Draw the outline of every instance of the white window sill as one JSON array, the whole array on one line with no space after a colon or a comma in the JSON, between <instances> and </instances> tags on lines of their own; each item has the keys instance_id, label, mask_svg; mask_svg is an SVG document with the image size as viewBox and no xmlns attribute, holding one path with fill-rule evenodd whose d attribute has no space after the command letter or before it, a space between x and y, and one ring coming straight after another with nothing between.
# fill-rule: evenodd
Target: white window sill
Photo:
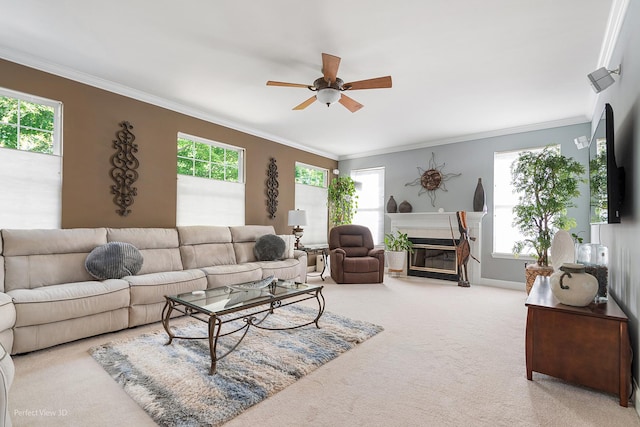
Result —
<instances>
[{"instance_id":1,"label":"white window sill","mask_svg":"<svg viewBox=\"0 0 640 427\"><path fill-rule=\"evenodd\" d=\"M535 262L537 259L534 257L526 255L521 255L517 256L512 253L498 253L494 252L491 254L492 258L499 259L505 259L530 262Z\"/></svg>"}]
</instances>

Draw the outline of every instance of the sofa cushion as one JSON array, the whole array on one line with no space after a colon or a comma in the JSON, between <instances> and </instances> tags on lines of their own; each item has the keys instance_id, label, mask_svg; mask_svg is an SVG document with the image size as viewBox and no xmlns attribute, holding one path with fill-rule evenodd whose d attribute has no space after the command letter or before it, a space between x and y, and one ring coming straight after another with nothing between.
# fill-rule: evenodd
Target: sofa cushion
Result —
<instances>
[{"instance_id":1,"label":"sofa cushion","mask_svg":"<svg viewBox=\"0 0 640 427\"><path fill-rule=\"evenodd\" d=\"M285 250L283 254L283 259L287 259L294 258L295 244L295 236L292 234L288 234L286 235L277 235L281 238L282 238L285 243Z\"/></svg>"},{"instance_id":2,"label":"sofa cushion","mask_svg":"<svg viewBox=\"0 0 640 427\"><path fill-rule=\"evenodd\" d=\"M143 262L143 258L139 250L133 244L122 242L109 242L109 243L99 246L92 250L87 257L85 262L85 266L90 275L99 280L112 279L119 279L123 277L137 274L141 269Z\"/></svg>"},{"instance_id":3,"label":"sofa cushion","mask_svg":"<svg viewBox=\"0 0 640 427\"><path fill-rule=\"evenodd\" d=\"M243 226L233 226L229 227L231 234L233 243L248 242L254 242L260 237L267 234L275 234L274 226L256 225L247 225Z\"/></svg>"},{"instance_id":4,"label":"sofa cushion","mask_svg":"<svg viewBox=\"0 0 640 427\"><path fill-rule=\"evenodd\" d=\"M286 246L286 245L283 239L273 234L269 234L259 237L257 240L254 247L254 253L258 261L272 261L282 259Z\"/></svg>"},{"instance_id":5,"label":"sofa cushion","mask_svg":"<svg viewBox=\"0 0 640 427\"><path fill-rule=\"evenodd\" d=\"M128 281L130 286L130 306L162 302L166 301L165 296L206 289L206 284L205 273L201 270L200 269L188 270L159 273L153 273L144 275L123 277L123 279ZM161 319L157 317L156 321Z\"/></svg>"},{"instance_id":6,"label":"sofa cushion","mask_svg":"<svg viewBox=\"0 0 640 427\"><path fill-rule=\"evenodd\" d=\"M206 275L207 279L207 287L212 288L231 285L253 281L260 280L263 278L263 269L256 263L243 263L245 264L229 265L221 265L202 268Z\"/></svg>"},{"instance_id":7,"label":"sofa cushion","mask_svg":"<svg viewBox=\"0 0 640 427\"><path fill-rule=\"evenodd\" d=\"M231 265L236 264L236 257L233 246L231 233L228 227L216 226L180 226L178 230L180 242L180 252L183 264L186 269L190 269L207 267L215 265Z\"/></svg>"},{"instance_id":8,"label":"sofa cushion","mask_svg":"<svg viewBox=\"0 0 640 427\"><path fill-rule=\"evenodd\" d=\"M269 234L275 234L274 226L252 225L247 225L245 226L233 226L229 227L232 237L236 263L238 264L249 263L257 261L254 250L255 243L259 237Z\"/></svg>"},{"instance_id":9,"label":"sofa cushion","mask_svg":"<svg viewBox=\"0 0 640 427\"><path fill-rule=\"evenodd\" d=\"M140 252L144 260L142 267L138 274L145 274L169 271L179 271L183 270L183 264L180 253L178 231L172 228L107 228L107 240L110 242L116 241L129 243L135 246Z\"/></svg>"},{"instance_id":10,"label":"sofa cushion","mask_svg":"<svg viewBox=\"0 0 640 427\"><path fill-rule=\"evenodd\" d=\"M3 247L3 253L4 257L54 254L81 253L87 253L97 246L107 242L105 228L79 228L75 229L31 229L27 230L19 229L2 229Z\"/></svg>"},{"instance_id":11,"label":"sofa cushion","mask_svg":"<svg viewBox=\"0 0 640 427\"><path fill-rule=\"evenodd\" d=\"M45 324L92 315L128 307L130 299L129 285L127 281L119 279L111 279L103 281L90 281L46 286L35 289L18 289L7 292L13 300L16 312L16 327Z\"/></svg>"},{"instance_id":12,"label":"sofa cushion","mask_svg":"<svg viewBox=\"0 0 640 427\"><path fill-rule=\"evenodd\" d=\"M303 280L300 276L300 260L291 258L293 259L288 259L276 261L270 261L256 262L262 269L262 277L265 278L270 276L274 276L278 278L290 280L289 279ZM306 268L306 262L304 267Z\"/></svg>"},{"instance_id":13,"label":"sofa cushion","mask_svg":"<svg viewBox=\"0 0 640 427\"><path fill-rule=\"evenodd\" d=\"M106 229L102 228L95 229L63 229L41 230L2 230L5 271L5 292L17 289L33 289L44 286L94 280L86 270L84 265L88 253L96 247L106 243Z\"/></svg>"}]
</instances>

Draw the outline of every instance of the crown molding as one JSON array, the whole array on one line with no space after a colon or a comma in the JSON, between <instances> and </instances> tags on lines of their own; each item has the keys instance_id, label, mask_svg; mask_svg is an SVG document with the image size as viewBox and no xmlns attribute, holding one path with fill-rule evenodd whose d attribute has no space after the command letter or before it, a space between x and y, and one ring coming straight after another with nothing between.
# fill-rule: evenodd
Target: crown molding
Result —
<instances>
[{"instance_id":1,"label":"crown molding","mask_svg":"<svg viewBox=\"0 0 640 427\"><path fill-rule=\"evenodd\" d=\"M494 137L502 136L547 129L572 125L588 123L590 121L588 117L583 116L559 120L496 130L479 133L465 135L457 137L423 142L421 143L395 147L351 155L340 156L338 161L388 154L398 152L425 148L442 145L479 140Z\"/></svg>"},{"instance_id":2,"label":"crown molding","mask_svg":"<svg viewBox=\"0 0 640 427\"><path fill-rule=\"evenodd\" d=\"M614 0L610 12L598 60L598 67L616 68L610 62L615 48L626 13L629 4L629 0Z\"/></svg>"},{"instance_id":3,"label":"crown molding","mask_svg":"<svg viewBox=\"0 0 640 427\"><path fill-rule=\"evenodd\" d=\"M339 160L336 154L314 149L292 141L242 125L184 105L123 85L47 61L32 56L21 52L0 47L0 58L9 61L91 86L176 112L196 118L277 143L334 160Z\"/></svg>"}]
</instances>

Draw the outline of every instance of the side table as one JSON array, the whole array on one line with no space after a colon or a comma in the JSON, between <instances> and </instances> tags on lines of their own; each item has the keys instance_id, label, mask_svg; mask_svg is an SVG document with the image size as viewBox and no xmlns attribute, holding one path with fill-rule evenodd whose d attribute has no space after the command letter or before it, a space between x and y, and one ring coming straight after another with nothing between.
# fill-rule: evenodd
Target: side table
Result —
<instances>
[{"instance_id":1,"label":"side table","mask_svg":"<svg viewBox=\"0 0 640 427\"><path fill-rule=\"evenodd\" d=\"M562 304L556 299L551 291L548 277L538 276L525 303L528 308L526 328L526 363L527 379L531 380L534 371L609 393L613 393L619 396L619 404L627 408L631 389L631 364L632 354L628 329L628 318L612 298L603 304L592 303L585 307L575 307Z\"/></svg>"},{"instance_id":2,"label":"side table","mask_svg":"<svg viewBox=\"0 0 640 427\"><path fill-rule=\"evenodd\" d=\"M328 245L311 245L307 246L304 246L298 249L305 251L308 255L312 255L321 256L323 261L322 271L319 273L320 278L324 281L323 275L326 269L327 264L328 260L328 256L329 250Z\"/></svg>"}]
</instances>

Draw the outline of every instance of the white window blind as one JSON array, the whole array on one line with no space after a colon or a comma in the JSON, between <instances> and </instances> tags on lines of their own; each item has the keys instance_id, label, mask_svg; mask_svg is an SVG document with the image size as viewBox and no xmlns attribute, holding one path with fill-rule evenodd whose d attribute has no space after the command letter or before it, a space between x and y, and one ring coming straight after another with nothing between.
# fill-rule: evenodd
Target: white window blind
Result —
<instances>
[{"instance_id":1,"label":"white window blind","mask_svg":"<svg viewBox=\"0 0 640 427\"><path fill-rule=\"evenodd\" d=\"M0 205L2 209L0 228L20 228L40 228L49 229L61 227L61 156L29 152L11 149L0 149L0 181L2 185L0 192Z\"/></svg>"},{"instance_id":2,"label":"white window blind","mask_svg":"<svg viewBox=\"0 0 640 427\"><path fill-rule=\"evenodd\" d=\"M295 209L306 210L307 216L307 225L302 227L305 232L300 242L304 245L326 244L328 240L328 210L327 205L328 191L326 187L319 187L303 184L295 184Z\"/></svg>"},{"instance_id":3,"label":"white window blind","mask_svg":"<svg viewBox=\"0 0 640 427\"><path fill-rule=\"evenodd\" d=\"M383 243L384 235L384 178L385 170L383 166L379 168L359 169L351 170L351 178L356 182L356 192L358 196L358 208L352 223L366 226L370 229L375 244L379 244Z\"/></svg>"},{"instance_id":4,"label":"white window blind","mask_svg":"<svg viewBox=\"0 0 640 427\"><path fill-rule=\"evenodd\" d=\"M304 233L300 243L303 245L313 245L326 244L328 240L328 209L327 205L328 195L328 170L323 168L298 162L295 163L295 209L306 210L307 224L302 226Z\"/></svg>"},{"instance_id":5,"label":"white window blind","mask_svg":"<svg viewBox=\"0 0 640 427\"><path fill-rule=\"evenodd\" d=\"M48 229L61 227L62 159L61 129L62 125L62 103L55 101L23 93L0 88L0 179L2 183L0 190L0 206L2 210L0 228L43 228Z\"/></svg>"},{"instance_id":6,"label":"white window blind","mask_svg":"<svg viewBox=\"0 0 640 427\"><path fill-rule=\"evenodd\" d=\"M223 225L227 226L244 225L245 217L244 149L179 132L177 138L177 189L176 220L177 226L196 225Z\"/></svg>"},{"instance_id":7,"label":"white window blind","mask_svg":"<svg viewBox=\"0 0 640 427\"><path fill-rule=\"evenodd\" d=\"M177 192L177 204L176 221L178 226L193 225L244 225L245 217L245 185L241 183L228 182L182 175L178 175Z\"/></svg>"}]
</instances>

